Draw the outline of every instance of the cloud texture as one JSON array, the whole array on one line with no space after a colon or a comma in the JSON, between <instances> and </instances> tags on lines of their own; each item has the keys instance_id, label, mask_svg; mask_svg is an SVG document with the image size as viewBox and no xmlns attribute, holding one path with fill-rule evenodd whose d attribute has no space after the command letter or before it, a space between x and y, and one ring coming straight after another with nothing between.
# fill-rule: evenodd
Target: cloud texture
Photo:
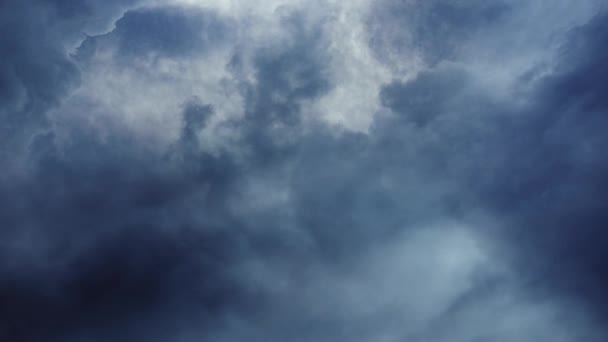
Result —
<instances>
[{"instance_id":1,"label":"cloud texture","mask_svg":"<svg viewBox=\"0 0 608 342\"><path fill-rule=\"evenodd\" d=\"M608 225L608 134L607 70L608 15L601 1L457 1L445 0L267 1L143 0L137 1L7 0L0 3L0 164L0 340L20 342L190 341L454 341L603 341L607 340Z\"/></svg>"}]
</instances>

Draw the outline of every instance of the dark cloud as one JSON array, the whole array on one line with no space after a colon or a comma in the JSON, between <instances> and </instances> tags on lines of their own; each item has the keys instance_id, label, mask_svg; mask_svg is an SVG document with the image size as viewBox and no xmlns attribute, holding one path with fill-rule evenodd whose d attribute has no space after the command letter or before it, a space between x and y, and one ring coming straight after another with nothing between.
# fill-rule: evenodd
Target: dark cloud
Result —
<instances>
[{"instance_id":1,"label":"dark cloud","mask_svg":"<svg viewBox=\"0 0 608 342\"><path fill-rule=\"evenodd\" d=\"M245 304L238 298L247 287L236 288L235 280L229 281L230 265L240 252L238 223L231 220L224 203L238 169L228 161L192 151L191 130L209 108L192 106L186 110L183 138L169 156L156 156L140 148L123 133L115 133L106 145L88 131L73 137L77 143L62 146L60 152L52 135L40 136L32 146L32 173L22 182L3 186L1 220L5 223L2 235L5 263L2 268L1 296L4 303L2 314L2 338L14 341L50 340L92 335L93 340L141 338L143 332L131 327L141 324L155 326L165 319L161 312L172 312L174 319L193 315L208 322L226 306ZM9 198L18 194L20 198L16 203ZM163 330L168 328L173 323L163 323ZM125 330L130 337L120 337Z\"/></svg>"},{"instance_id":2,"label":"dark cloud","mask_svg":"<svg viewBox=\"0 0 608 342\"><path fill-rule=\"evenodd\" d=\"M233 33L230 24L213 12L203 11L195 9L185 9L178 7L162 7L158 8L142 8L129 11L117 21L115 29L104 35L88 37L79 49L78 57L85 60L95 52L99 45L105 46L109 45L116 48L119 56L126 58L171 57L184 57L202 53L230 38Z\"/></svg>"},{"instance_id":3,"label":"dark cloud","mask_svg":"<svg viewBox=\"0 0 608 342\"><path fill-rule=\"evenodd\" d=\"M270 137L272 120L282 121L281 115L297 117L301 101L318 95L326 86L317 69L312 40L305 39L290 47L260 52L254 65L259 89L251 86L251 117L242 124L245 142L253 147L250 157L243 161L225 151L216 156L205 152L199 146L198 135L213 114L213 107L193 101L184 108L181 138L166 152L153 151L140 144L126 129L115 126L103 137L93 127L77 126L79 122L65 122L61 139L52 132L38 134L30 146L26 170L19 181L2 183L0 219L3 223L2 238L4 263L1 268L0 296L5 304L1 313L0 337L13 341L128 340L146 338L172 341L180 332L180 321L185 321L183 329L213 330L225 311L247 314L249 302L257 302L250 284L239 284L239 274L232 274L242 261L280 252L290 253L282 244L290 237L269 234L263 229L250 229L262 225L239 215L231 207L250 172L269 157L263 147L257 144L258 137ZM288 156L273 156L274 164L281 164ZM298 123L285 120L295 128ZM154 26L156 21L145 23Z\"/></svg>"},{"instance_id":4,"label":"dark cloud","mask_svg":"<svg viewBox=\"0 0 608 342\"><path fill-rule=\"evenodd\" d=\"M291 153L298 142L302 123L302 105L319 97L327 92L331 86L327 73L327 55L323 52L324 46L320 29L306 27L303 15L298 12L282 17L282 27L292 36L288 43L275 44L256 50L252 59L255 76L255 83L241 79L245 67L243 57L237 53L232 58L229 68L240 83L239 87L245 102L245 116L243 121L236 123L243 132L244 143L253 149L253 155L262 162L272 163L273 158L285 158L287 153Z\"/></svg>"},{"instance_id":5,"label":"dark cloud","mask_svg":"<svg viewBox=\"0 0 608 342\"><path fill-rule=\"evenodd\" d=\"M438 115L448 113L454 110L458 110L458 103L450 103L455 100L472 102L474 99L478 105L480 101L479 96L475 97L469 96L465 96L464 92L470 85L467 72L456 67L445 66L432 71L422 73L417 76L416 80L406 83L396 82L384 87L381 92L381 99L383 104L395 112L407 117L408 120L420 126L424 126Z\"/></svg>"},{"instance_id":6,"label":"dark cloud","mask_svg":"<svg viewBox=\"0 0 608 342\"><path fill-rule=\"evenodd\" d=\"M2 136L5 144L11 136L28 126L38 123L44 119L43 113L49 105L53 105L78 78L77 69L67 58L60 47L54 45L61 42L44 28L46 21L52 21L51 15L39 4L27 5L9 1L3 4L1 25L3 33L1 42L3 61L0 71L0 88L2 105L0 115L2 122ZM37 17L36 21L29 17Z\"/></svg>"},{"instance_id":7,"label":"dark cloud","mask_svg":"<svg viewBox=\"0 0 608 342\"><path fill-rule=\"evenodd\" d=\"M368 21L369 27L372 33L371 44L377 55L381 59L385 59L387 54L395 53L403 55L414 53L420 54L425 62L433 65L443 60L450 60L457 59L461 52L465 51L470 42L480 35L498 25L509 14L510 6L504 1L489 2L475 0L459 1L441 0L423 1L377 1Z\"/></svg>"},{"instance_id":8,"label":"dark cloud","mask_svg":"<svg viewBox=\"0 0 608 342\"><path fill-rule=\"evenodd\" d=\"M178 340L329 341L404 340L469 341L538 339L601 341L605 335L606 233L606 157L604 153L606 120L604 44L608 34L605 14L567 33L551 73L519 78L507 92L496 91L458 52L459 46L510 13L505 6L472 1L392 2L373 9L382 13L371 26L372 37L400 45L401 33L392 24L413 21L409 33L431 67L407 82L396 79L378 89L382 109L367 133L332 128L316 116L313 104L335 88L327 27L297 11L277 12L279 38L261 42L230 42L251 26L209 11L174 7L144 7L125 12L111 32L87 37L72 60L66 52L67 31L85 30L87 25L76 23L99 14L109 18L128 4L55 1L38 3L30 8L14 2L7 3L21 21L0 13L0 24L13 34L0 37L8 62L0 68L3 128L26 147L22 153L2 156L15 164L12 172L0 178L0 339L11 341L173 341ZM201 94L176 111L181 130L169 147L159 148L116 122L87 123L96 114L94 98L87 102L91 113L46 117L78 83L80 69L94 68L99 47L117 50L122 68L132 68L137 58L164 57L180 60L197 57L225 43L230 53L223 82L233 85L244 106L240 117L223 117L219 106ZM212 152L202 142L223 129L235 134ZM385 42L371 41L382 55ZM578 317L570 322L563 312ZM112 96L102 93L79 96Z\"/></svg>"},{"instance_id":9,"label":"dark cloud","mask_svg":"<svg viewBox=\"0 0 608 342\"><path fill-rule=\"evenodd\" d=\"M527 279L530 292L538 295L547 291L567 301L580 300L598 312L599 317L605 317L606 298L602 291L608 275L603 264L608 237L603 231L606 224L606 199L602 189L606 187L606 157L601 148L605 143L606 102L603 98L605 76L601 65L606 53L600 41L607 35L605 14L600 14L589 23L570 31L561 46L559 63L551 74L533 82L533 92L524 94L530 101L524 108L497 102L470 81L466 71L439 66L406 83L394 82L381 91L383 103L398 115L378 132L391 142L398 138L398 131L403 131L403 121L422 125L426 130L443 134L437 147L429 157L441 163L434 166L443 169L440 174L464 185L459 200L471 196L465 206L487 208L504 221L502 229L485 231L496 240L506 243L521 272L522 279ZM465 123L456 125L448 120L456 117ZM445 122L450 122L449 131L445 131Z\"/></svg>"},{"instance_id":10,"label":"dark cloud","mask_svg":"<svg viewBox=\"0 0 608 342\"><path fill-rule=\"evenodd\" d=\"M92 1L35 1L27 2L9 0L1 2L0 27L3 33L0 39L0 52L3 61L0 71L0 141L4 147L0 151L0 159L9 166L12 162L9 155L14 152L21 153L24 139L27 141L36 131L48 124L46 114L49 108L56 106L63 96L79 82L79 71L68 55L66 47L75 43L84 30L103 28L121 8L130 5L134 1L107 1L102 5Z\"/></svg>"},{"instance_id":11,"label":"dark cloud","mask_svg":"<svg viewBox=\"0 0 608 342\"><path fill-rule=\"evenodd\" d=\"M570 32L567 42L562 46L563 54L556 71L539 82L537 95L530 109L518 119L508 141L501 141L504 147L505 163L488 188L491 192L489 198L499 212L514 216L514 232L519 242L518 252L528 261L521 261L533 270L531 277L545 287L564 290L571 296L582 298L605 315L606 299L602 292L608 273L601 260L605 259L605 248L608 238L604 232L606 224L606 198L604 190L607 180L605 176L608 165L602 147L607 142L603 131L608 123L606 115L607 104L602 95L605 91L605 73L600 66L607 51L600 42L608 33L605 14L601 14L585 25ZM522 253L527 248L529 253Z\"/></svg>"}]
</instances>

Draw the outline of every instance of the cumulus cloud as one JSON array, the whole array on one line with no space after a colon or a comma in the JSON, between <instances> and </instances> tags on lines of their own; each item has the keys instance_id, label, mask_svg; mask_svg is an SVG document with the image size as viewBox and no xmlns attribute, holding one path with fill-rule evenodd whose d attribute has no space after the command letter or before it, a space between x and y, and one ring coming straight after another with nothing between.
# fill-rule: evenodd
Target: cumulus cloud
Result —
<instances>
[{"instance_id":1,"label":"cumulus cloud","mask_svg":"<svg viewBox=\"0 0 608 342\"><path fill-rule=\"evenodd\" d=\"M0 50L6 59L0 68L0 160L6 166L0 181L0 337L8 341L445 341L605 341L606 240L606 139L605 62L606 15L601 2L483 1L274 1L65 1L37 0L28 5L12 0L0 4Z\"/></svg>"}]
</instances>

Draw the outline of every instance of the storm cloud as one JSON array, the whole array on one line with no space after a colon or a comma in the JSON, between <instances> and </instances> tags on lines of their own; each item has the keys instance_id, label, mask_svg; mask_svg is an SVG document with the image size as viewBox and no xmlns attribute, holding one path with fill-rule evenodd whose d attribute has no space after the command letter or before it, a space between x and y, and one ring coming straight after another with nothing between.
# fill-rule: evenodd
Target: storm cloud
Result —
<instances>
[{"instance_id":1,"label":"storm cloud","mask_svg":"<svg viewBox=\"0 0 608 342\"><path fill-rule=\"evenodd\" d=\"M423 1L193 1L8 1L0 3L0 121L0 339L8 341L390 341L606 341L607 267L608 182L606 72L608 16L601 1Z\"/></svg>"}]
</instances>

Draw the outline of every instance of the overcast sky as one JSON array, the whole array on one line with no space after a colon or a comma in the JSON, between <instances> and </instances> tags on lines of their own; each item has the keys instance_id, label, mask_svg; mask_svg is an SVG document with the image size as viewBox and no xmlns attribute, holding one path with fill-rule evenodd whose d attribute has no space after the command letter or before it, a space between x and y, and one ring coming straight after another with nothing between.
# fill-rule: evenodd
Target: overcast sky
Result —
<instances>
[{"instance_id":1,"label":"overcast sky","mask_svg":"<svg viewBox=\"0 0 608 342\"><path fill-rule=\"evenodd\" d=\"M602 0L1 0L0 9L0 340L10 342L528 342L608 342L608 28L608 8Z\"/></svg>"}]
</instances>

